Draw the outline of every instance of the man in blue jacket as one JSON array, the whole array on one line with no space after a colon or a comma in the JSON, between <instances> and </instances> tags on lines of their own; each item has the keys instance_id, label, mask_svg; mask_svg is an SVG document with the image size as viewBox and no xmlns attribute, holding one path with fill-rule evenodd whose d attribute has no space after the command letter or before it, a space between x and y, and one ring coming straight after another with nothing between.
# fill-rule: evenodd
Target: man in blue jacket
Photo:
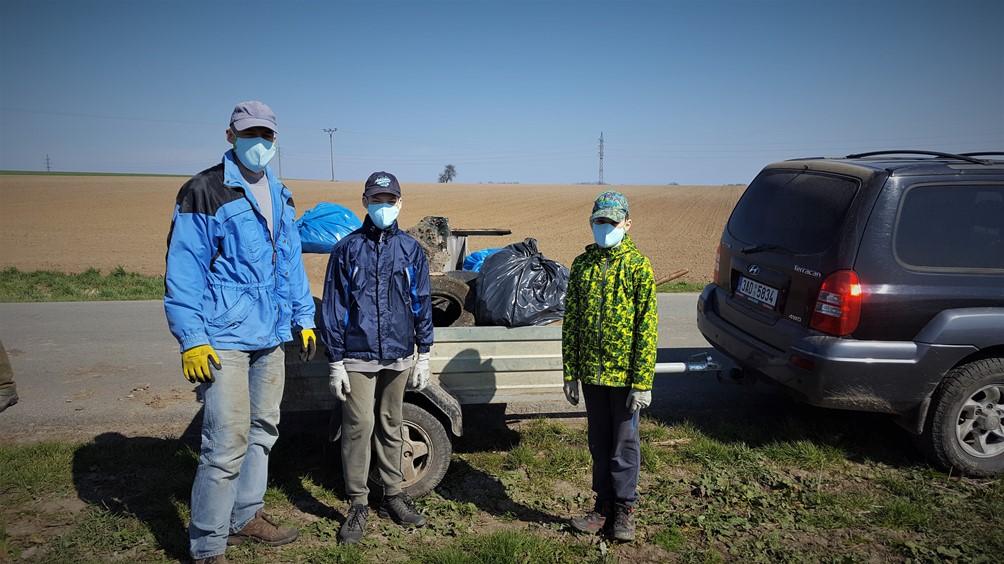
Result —
<instances>
[{"instance_id":1,"label":"man in blue jacket","mask_svg":"<svg viewBox=\"0 0 1004 564\"><path fill-rule=\"evenodd\" d=\"M339 241L332 250L328 265L322 305L322 335L329 359L331 392L342 402L342 455L344 480L351 507L338 534L343 543L356 543L364 536L368 510L368 479L371 452L375 452L384 495L379 514L405 526L423 526L425 522L401 488L402 408L406 384L419 391L427 385L429 376L429 355L433 339L429 269L427 259L418 241L399 229L396 220L402 204L400 186L393 174L376 171L366 181L362 202L368 213L362 227Z\"/></svg>"},{"instance_id":2,"label":"man in blue jacket","mask_svg":"<svg viewBox=\"0 0 1004 564\"><path fill-rule=\"evenodd\" d=\"M168 241L164 302L169 328L180 343L184 376L191 382L200 382L204 406L201 451L191 497L190 550L195 562L225 562L226 546L252 540L275 546L294 541L298 534L295 529L279 527L263 511L269 453L278 436L279 408L284 386L284 342L292 340L295 329L302 344L301 360L308 361L315 351L314 320L315 310L303 264L292 195L267 165L275 153L276 119L268 105L252 100L235 106L226 135L233 148L225 153L221 163L194 176L179 191Z\"/></svg>"}]
</instances>

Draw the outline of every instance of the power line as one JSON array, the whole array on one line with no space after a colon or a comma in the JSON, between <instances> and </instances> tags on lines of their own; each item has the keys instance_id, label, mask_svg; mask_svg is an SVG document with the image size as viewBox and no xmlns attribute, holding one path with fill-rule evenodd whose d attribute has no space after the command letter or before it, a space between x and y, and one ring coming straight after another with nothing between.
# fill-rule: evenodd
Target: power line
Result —
<instances>
[{"instance_id":1,"label":"power line","mask_svg":"<svg viewBox=\"0 0 1004 564\"><path fill-rule=\"evenodd\" d=\"M335 178L334 176L333 157L333 134L338 131L338 128L325 128L321 131L328 133L329 137L330 162L331 168L331 182L334 182Z\"/></svg>"},{"instance_id":2,"label":"power line","mask_svg":"<svg viewBox=\"0 0 1004 564\"><path fill-rule=\"evenodd\" d=\"M47 172L51 172L51 161L50 156L46 153L45 162L46 170Z\"/></svg>"}]
</instances>

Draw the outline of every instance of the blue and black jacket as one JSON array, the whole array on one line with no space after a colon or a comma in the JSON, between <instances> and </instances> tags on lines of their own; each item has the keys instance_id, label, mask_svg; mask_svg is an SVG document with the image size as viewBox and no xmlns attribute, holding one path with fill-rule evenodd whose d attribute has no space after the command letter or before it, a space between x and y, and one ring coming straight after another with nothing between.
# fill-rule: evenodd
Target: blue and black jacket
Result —
<instances>
[{"instance_id":1,"label":"blue and black jacket","mask_svg":"<svg viewBox=\"0 0 1004 564\"><path fill-rule=\"evenodd\" d=\"M269 232L266 221L237 164L233 151L227 151L220 164L195 175L179 191L168 241L164 304L169 327L183 350L210 343L215 349L259 350L292 340L292 327L313 328L315 309L303 263L300 236L294 223L295 209L291 193L266 166L274 213L274 235Z\"/></svg>"},{"instance_id":2,"label":"blue and black jacket","mask_svg":"<svg viewBox=\"0 0 1004 564\"><path fill-rule=\"evenodd\" d=\"M367 215L361 228L346 236L333 247L329 260L322 304L322 338L326 346L329 359L334 362L348 358L362 360L396 360L414 355L416 345L419 353L428 352L433 344L433 331L428 260L419 242L398 228L397 222L385 230L378 229Z\"/></svg>"}]
</instances>

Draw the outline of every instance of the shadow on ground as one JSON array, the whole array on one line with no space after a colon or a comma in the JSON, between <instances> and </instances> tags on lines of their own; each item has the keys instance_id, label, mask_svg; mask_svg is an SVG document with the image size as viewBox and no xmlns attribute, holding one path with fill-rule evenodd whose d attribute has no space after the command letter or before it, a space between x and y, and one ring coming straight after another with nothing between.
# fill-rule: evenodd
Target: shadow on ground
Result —
<instances>
[{"instance_id":1,"label":"shadow on ground","mask_svg":"<svg viewBox=\"0 0 1004 564\"><path fill-rule=\"evenodd\" d=\"M669 425L688 423L709 437L725 443L744 443L753 448L774 443L804 441L837 448L851 461L873 461L899 467L925 464L924 458L915 445L912 435L897 425L890 415L826 409L810 406L793 400L783 388L769 381L737 382L727 376L732 364L725 356L710 348L659 349L659 362L679 362L697 354L711 354L724 368L719 377L712 373L702 373L659 376L655 382L652 407L647 416Z\"/></svg>"}]
</instances>

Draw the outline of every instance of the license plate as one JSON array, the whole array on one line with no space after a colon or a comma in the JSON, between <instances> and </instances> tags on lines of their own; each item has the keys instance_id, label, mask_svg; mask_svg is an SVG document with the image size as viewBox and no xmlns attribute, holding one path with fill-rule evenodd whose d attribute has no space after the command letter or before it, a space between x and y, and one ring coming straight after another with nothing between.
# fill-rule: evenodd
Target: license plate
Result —
<instances>
[{"instance_id":1,"label":"license plate","mask_svg":"<svg viewBox=\"0 0 1004 564\"><path fill-rule=\"evenodd\" d=\"M740 276L737 292L752 301L772 308L776 307L778 295L778 290L750 279Z\"/></svg>"}]
</instances>

